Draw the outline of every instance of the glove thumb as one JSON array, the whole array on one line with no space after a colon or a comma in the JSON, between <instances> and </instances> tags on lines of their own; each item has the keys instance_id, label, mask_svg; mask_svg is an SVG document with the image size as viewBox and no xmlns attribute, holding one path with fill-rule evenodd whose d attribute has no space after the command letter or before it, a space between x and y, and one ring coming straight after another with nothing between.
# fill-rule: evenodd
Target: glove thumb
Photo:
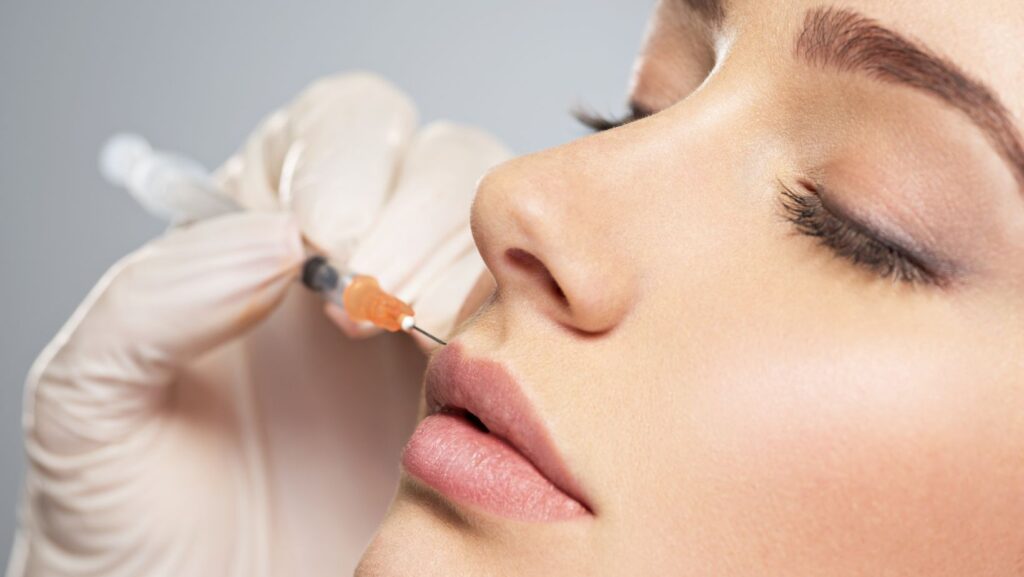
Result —
<instances>
[{"instance_id":1,"label":"glove thumb","mask_svg":"<svg viewBox=\"0 0 1024 577\"><path fill-rule=\"evenodd\" d=\"M154 406L166 399L166 392L185 362L240 334L268 314L280 299L301 265L303 254L299 231L289 216L279 213L250 213L227 216L175 231L126 257L108 272L36 362L29 377L24 418L27 438L57 452L82 450L116 441L140 425Z\"/></svg>"}]
</instances>

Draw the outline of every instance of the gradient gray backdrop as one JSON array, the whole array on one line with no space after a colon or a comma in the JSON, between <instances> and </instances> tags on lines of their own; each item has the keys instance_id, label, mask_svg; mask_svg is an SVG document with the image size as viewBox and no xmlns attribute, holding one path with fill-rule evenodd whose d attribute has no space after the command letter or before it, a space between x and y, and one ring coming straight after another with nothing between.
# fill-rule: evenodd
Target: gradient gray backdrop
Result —
<instances>
[{"instance_id":1,"label":"gradient gray backdrop","mask_svg":"<svg viewBox=\"0 0 1024 577\"><path fill-rule=\"evenodd\" d=\"M585 101L601 112L620 112L632 59L654 0L341 0L333 2L181 2L2 0L0 8L0 338L0 572L5 567L15 525L15 507L24 466L20 432L21 387L31 362L106 268L123 255L160 232L164 225L143 212L126 194L104 183L96 169L96 155L104 139L116 131L138 131L158 147L184 152L212 168L231 154L266 113L289 100L315 77L361 67L382 73L415 97L425 121L443 117L484 126L521 153L552 146L584 134L565 113L572 105Z\"/></svg>"}]
</instances>

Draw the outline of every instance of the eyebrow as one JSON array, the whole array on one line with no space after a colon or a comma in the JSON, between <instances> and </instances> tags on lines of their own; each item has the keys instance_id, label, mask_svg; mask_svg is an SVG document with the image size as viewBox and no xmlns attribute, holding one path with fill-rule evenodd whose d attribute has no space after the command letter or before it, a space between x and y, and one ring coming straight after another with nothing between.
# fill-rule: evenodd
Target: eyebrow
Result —
<instances>
[{"instance_id":1,"label":"eyebrow","mask_svg":"<svg viewBox=\"0 0 1024 577\"><path fill-rule=\"evenodd\" d=\"M725 15L724 5L722 0L682 0L682 2L694 11L713 24L717 24L723 20Z\"/></svg>"},{"instance_id":2,"label":"eyebrow","mask_svg":"<svg viewBox=\"0 0 1024 577\"><path fill-rule=\"evenodd\" d=\"M853 11L819 7L807 13L803 28L796 41L794 51L797 57L811 64L844 72L859 72L884 82L908 86L928 93L962 112L985 133L988 140L1009 164L1020 187L1024 190L1024 145L1007 109L987 86L962 71L958 66L919 44L913 42L873 20ZM686 0L703 4L697 0Z\"/></svg>"}]
</instances>

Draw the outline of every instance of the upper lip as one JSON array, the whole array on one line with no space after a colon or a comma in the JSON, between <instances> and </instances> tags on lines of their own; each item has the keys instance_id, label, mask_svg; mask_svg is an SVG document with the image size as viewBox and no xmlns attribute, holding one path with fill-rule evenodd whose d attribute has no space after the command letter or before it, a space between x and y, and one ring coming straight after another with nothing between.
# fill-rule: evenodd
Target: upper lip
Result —
<instances>
[{"instance_id":1,"label":"upper lip","mask_svg":"<svg viewBox=\"0 0 1024 577\"><path fill-rule=\"evenodd\" d=\"M500 362L467 357L459 344L451 343L433 357L426 373L426 401L429 416L442 411L465 411L478 418L490 433L505 441L527 458L543 476L569 497L577 501L587 510L591 511L577 483L559 454L551 437L520 384Z\"/></svg>"}]
</instances>

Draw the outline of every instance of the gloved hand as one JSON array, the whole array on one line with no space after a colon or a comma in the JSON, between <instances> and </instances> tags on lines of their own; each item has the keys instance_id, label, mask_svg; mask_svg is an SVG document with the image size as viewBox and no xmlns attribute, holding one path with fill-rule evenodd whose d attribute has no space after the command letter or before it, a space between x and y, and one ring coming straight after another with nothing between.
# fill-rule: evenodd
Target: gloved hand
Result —
<instances>
[{"instance_id":1,"label":"gloved hand","mask_svg":"<svg viewBox=\"0 0 1024 577\"><path fill-rule=\"evenodd\" d=\"M383 287L414 307L419 325L440 336L447 336L469 290L485 270L469 231L469 210L477 181L487 169L509 158L510 152L490 135L470 127L437 121L415 132L416 110L409 99L377 76L359 73L327 78L314 84L287 109L271 115L250 139L243 151L225 164L216 176L219 185L243 206L258 209L292 209L309 243L355 272L375 275ZM376 334L380 330L348 322L342 310L329 311L350 336Z\"/></svg>"},{"instance_id":2,"label":"gloved hand","mask_svg":"<svg viewBox=\"0 0 1024 577\"><path fill-rule=\"evenodd\" d=\"M333 575L350 573L393 493L399 451L414 423L424 358L405 334L355 341L339 333L322 313L322 302L292 281L303 258L298 235L351 268L379 277L381 284L414 304L420 324L443 334L482 268L468 242L468 209L475 181L507 153L480 131L439 124L414 133L415 114L407 99L378 78L359 75L318 82L286 110L273 114L217 176L225 190L255 214L232 215L177 230L141 249L110 271L34 365L26 394L25 433L30 463L18 546L12 556L11 575L198 576Z\"/></svg>"}]
</instances>

